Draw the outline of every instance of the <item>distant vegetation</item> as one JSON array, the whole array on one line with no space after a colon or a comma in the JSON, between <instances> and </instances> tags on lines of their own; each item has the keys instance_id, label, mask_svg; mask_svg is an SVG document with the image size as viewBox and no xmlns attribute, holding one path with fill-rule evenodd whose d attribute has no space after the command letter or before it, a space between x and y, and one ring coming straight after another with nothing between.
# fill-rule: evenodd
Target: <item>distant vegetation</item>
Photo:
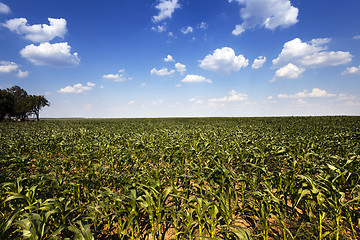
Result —
<instances>
[{"instance_id":1,"label":"distant vegetation","mask_svg":"<svg viewBox=\"0 0 360 240\"><path fill-rule=\"evenodd\" d=\"M46 120L29 124L15 124L8 122L0 125L0 239L152 239L156 240L169 239L260 239L360 239L360 117L282 117L278 118L208 118L186 119L91 119Z\"/></svg>"},{"instance_id":2,"label":"distant vegetation","mask_svg":"<svg viewBox=\"0 0 360 240\"><path fill-rule=\"evenodd\" d=\"M25 90L18 86L14 86L6 89L0 89L0 121L3 121L5 119L15 119L23 121L27 119L30 115L35 115L39 122L39 113L42 108L50 105L47 99L43 96L32 95L28 95Z\"/></svg>"}]
</instances>

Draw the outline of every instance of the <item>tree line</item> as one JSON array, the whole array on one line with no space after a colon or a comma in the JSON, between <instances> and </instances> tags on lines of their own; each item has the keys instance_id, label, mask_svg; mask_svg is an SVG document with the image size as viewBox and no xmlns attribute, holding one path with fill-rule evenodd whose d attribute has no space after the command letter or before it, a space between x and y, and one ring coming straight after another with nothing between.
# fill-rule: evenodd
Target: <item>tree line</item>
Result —
<instances>
[{"instance_id":1,"label":"tree line","mask_svg":"<svg viewBox=\"0 0 360 240\"><path fill-rule=\"evenodd\" d=\"M29 95L25 90L18 86L14 86L6 89L0 89L0 121L7 119L19 119L25 121L30 115L35 115L39 122L39 113L42 108L50 105L49 101L45 97L41 95L40 96L34 95Z\"/></svg>"}]
</instances>

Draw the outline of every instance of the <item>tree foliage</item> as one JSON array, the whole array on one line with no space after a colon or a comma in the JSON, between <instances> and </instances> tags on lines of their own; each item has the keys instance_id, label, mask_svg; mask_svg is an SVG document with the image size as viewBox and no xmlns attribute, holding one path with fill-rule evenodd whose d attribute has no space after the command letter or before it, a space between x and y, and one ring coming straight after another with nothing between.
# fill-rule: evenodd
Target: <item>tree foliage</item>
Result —
<instances>
[{"instance_id":1,"label":"tree foliage","mask_svg":"<svg viewBox=\"0 0 360 240\"><path fill-rule=\"evenodd\" d=\"M23 121L34 114L39 122L39 113L42 108L50 105L49 101L45 97L41 95L40 96L34 95L29 95L25 90L18 86L14 86L6 89L0 89L0 121L9 118L9 119L13 118L23 120Z\"/></svg>"}]
</instances>

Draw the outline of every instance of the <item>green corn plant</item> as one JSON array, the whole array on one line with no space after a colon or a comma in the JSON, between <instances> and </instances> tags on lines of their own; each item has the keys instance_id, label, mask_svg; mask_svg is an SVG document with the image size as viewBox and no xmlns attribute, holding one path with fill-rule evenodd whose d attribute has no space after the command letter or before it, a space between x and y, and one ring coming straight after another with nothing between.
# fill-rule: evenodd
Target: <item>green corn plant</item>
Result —
<instances>
[{"instance_id":1,"label":"green corn plant","mask_svg":"<svg viewBox=\"0 0 360 240\"><path fill-rule=\"evenodd\" d=\"M191 197L188 201L188 205L193 208L194 208L194 212L196 217L196 226L198 233L199 238L202 239L203 237L204 232L206 228L205 216L207 213L207 207L208 203L206 200L199 196L200 197Z\"/></svg>"},{"instance_id":2,"label":"green corn plant","mask_svg":"<svg viewBox=\"0 0 360 240\"><path fill-rule=\"evenodd\" d=\"M162 190L158 188L160 188L160 182L156 181L149 186L142 185L142 190L144 194L139 197L139 203L146 212L149 218L151 226L151 230L153 238L161 240L166 231L165 230L163 225L165 221L165 217L167 216L169 210L168 210L172 203L168 201L170 194L173 190L172 185Z\"/></svg>"},{"instance_id":3,"label":"green corn plant","mask_svg":"<svg viewBox=\"0 0 360 240\"><path fill-rule=\"evenodd\" d=\"M0 239L10 239L12 234L15 230L9 231L14 225L15 220L21 215L22 211L22 209L18 208L11 212L11 214L7 217L2 213L0 211L0 217L1 215L0 222Z\"/></svg>"},{"instance_id":4,"label":"green corn plant","mask_svg":"<svg viewBox=\"0 0 360 240\"><path fill-rule=\"evenodd\" d=\"M68 198L60 197L59 199L51 198L53 199L48 199L43 203L43 207L46 207L54 209L54 214L55 212L57 216L60 216L61 222L62 225L66 225L70 222L69 218L71 214L75 214L78 209L73 206L73 202ZM75 217L71 219L75 222L76 218L77 217Z\"/></svg>"},{"instance_id":5,"label":"green corn plant","mask_svg":"<svg viewBox=\"0 0 360 240\"><path fill-rule=\"evenodd\" d=\"M140 226L141 216L143 215L140 209L140 206L139 201L141 200L137 193L136 189L131 187L125 196L124 194L124 198L123 203L127 213L126 215L128 223L128 228L130 232L130 235L131 239L140 239L141 229L140 231Z\"/></svg>"},{"instance_id":6,"label":"green corn plant","mask_svg":"<svg viewBox=\"0 0 360 240\"><path fill-rule=\"evenodd\" d=\"M196 239L196 235L195 231L198 223L196 219L196 216L195 209L187 205L184 209L183 213L180 216L182 224L181 229L181 233L180 231L179 236L183 236L186 239L191 240Z\"/></svg>"},{"instance_id":7,"label":"green corn plant","mask_svg":"<svg viewBox=\"0 0 360 240\"><path fill-rule=\"evenodd\" d=\"M223 217L219 216L219 210L216 204L210 202L206 202L206 209L207 207L206 213L204 217L205 223L205 228L206 228L210 238L214 240L217 234L217 231L219 228L221 224L222 218Z\"/></svg>"},{"instance_id":8,"label":"green corn plant","mask_svg":"<svg viewBox=\"0 0 360 240\"><path fill-rule=\"evenodd\" d=\"M91 230L89 226L90 225L85 225L81 222L83 221L78 220L77 222L76 220L76 224L78 224L80 228L79 228L74 225L69 226L68 229L75 234L74 239L75 240L95 240L95 239Z\"/></svg>"},{"instance_id":9,"label":"green corn plant","mask_svg":"<svg viewBox=\"0 0 360 240\"><path fill-rule=\"evenodd\" d=\"M268 190L267 191L261 192L257 191L253 192L254 202L254 206L255 208L253 210L255 214L259 219L260 226L263 239L268 240L269 238L269 234L271 226L270 226L269 222L269 218L273 211L273 206L272 201L276 200L275 198L274 200Z\"/></svg>"},{"instance_id":10,"label":"green corn plant","mask_svg":"<svg viewBox=\"0 0 360 240\"><path fill-rule=\"evenodd\" d=\"M324 220L326 216L325 206L324 201L325 203L325 197L324 195L318 187L316 183L309 177L301 175L297 177L302 180L303 180L307 181L303 183L303 187L299 189L298 196L298 200L296 205L298 205L303 198L307 197L306 203L307 202L308 203L309 217L315 219L315 218L311 217L317 215L318 219L317 220L318 237L316 237L320 240L324 238L323 230Z\"/></svg>"},{"instance_id":11,"label":"green corn plant","mask_svg":"<svg viewBox=\"0 0 360 240\"><path fill-rule=\"evenodd\" d=\"M47 227L47 225L49 218L54 212L55 211L51 210L49 211L43 211L39 214L35 213L26 213L21 215L22 219L16 222L15 224L21 228L18 231L22 232L23 239L38 240L46 239L46 237L51 235L49 227Z\"/></svg>"}]
</instances>

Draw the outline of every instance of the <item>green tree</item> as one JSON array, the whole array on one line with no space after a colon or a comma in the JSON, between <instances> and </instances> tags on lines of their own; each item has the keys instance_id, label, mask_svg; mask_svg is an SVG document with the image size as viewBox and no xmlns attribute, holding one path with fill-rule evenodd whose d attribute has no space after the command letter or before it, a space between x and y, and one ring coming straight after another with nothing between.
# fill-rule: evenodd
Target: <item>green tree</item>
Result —
<instances>
[{"instance_id":1,"label":"green tree","mask_svg":"<svg viewBox=\"0 0 360 240\"><path fill-rule=\"evenodd\" d=\"M5 89L0 89L0 121L4 119L13 115L13 109L14 99L12 95Z\"/></svg>"},{"instance_id":2,"label":"green tree","mask_svg":"<svg viewBox=\"0 0 360 240\"><path fill-rule=\"evenodd\" d=\"M14 86L12 87L7 89L7 90L12 96L14 100L12 107L11 115L10 116L18 119L25 120L28 116L31 111L31 98L29 98L27 93L25 90L18 86Z\"/></svg>"},{"instance_id":3,"label":"green tree","mask_svg":"<svg viewBox=\"0 0 360 240\"><path fill-rule=\"evenodd\" d=\"M42 108L46 106L50 106L50 104L48 100L43 96L42 95L38 96L34 95L30 95L32 108L32 113L36 115L37 121L39 121L39 113Z\"/></svg>"},{"instance_id":4,"label":"green tree","mask_svg":"<svg viewBox=\"0 0 360 240\"><path fill-rule=\"evenodd\" d=\"M6 89L0 89L0 120L4 120L6 118L13 118L20 119L23 121L31 115L35 114L37 119L39 122L39 113L42 108L50 105L49 101L43 96L32 95L28 95L28 94L25 90L18 86L14 86Z\"/></svg>"}]
</instances>

